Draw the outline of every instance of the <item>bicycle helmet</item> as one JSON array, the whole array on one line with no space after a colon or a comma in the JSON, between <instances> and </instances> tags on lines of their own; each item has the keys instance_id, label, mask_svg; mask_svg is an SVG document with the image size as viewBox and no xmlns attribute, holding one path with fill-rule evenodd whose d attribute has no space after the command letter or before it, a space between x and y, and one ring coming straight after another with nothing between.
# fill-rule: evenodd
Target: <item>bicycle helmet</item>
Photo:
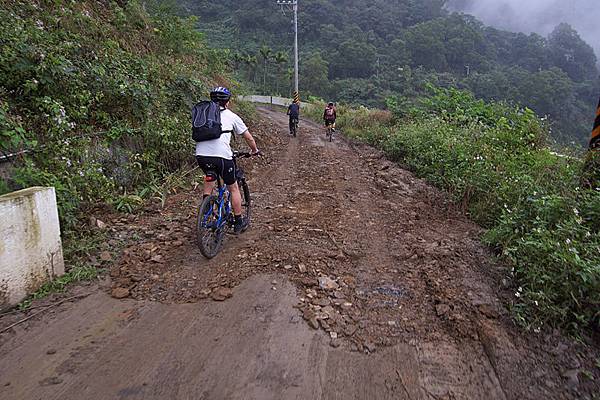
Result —
<instances>
[{"instance_id":1,"label":"bicycle helmet","mask_svg":"<svg viewBox=\"0 0 600 400\"><path fill-rule=\"evenodd\" d=\"M210 93L210 97L212 101L219 103L225 103L230 100L231 96L232 96L230 91L225 87L215 87Z\"/></svg>"},{"instance_id":2,"label":"bicycle helmet","mask_svg":"<svg viewBox=\"0 0 600 400\"><path fill-rule=\"evenodd\" d=\"M328 105L329 106L334 106L334 103L333 102L329 102Z\"/></svg>"}]
</instances>

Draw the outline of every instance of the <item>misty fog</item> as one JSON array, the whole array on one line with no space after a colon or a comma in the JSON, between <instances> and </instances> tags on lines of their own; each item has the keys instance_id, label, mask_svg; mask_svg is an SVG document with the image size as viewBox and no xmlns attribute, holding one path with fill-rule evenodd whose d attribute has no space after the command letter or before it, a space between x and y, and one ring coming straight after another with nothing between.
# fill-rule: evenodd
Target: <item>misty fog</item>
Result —
<instances>
[{"instance_id":1,"label":"misty fog","mask_svg":"<svg viewBox=\"0 0 600 400\"><path fill-rule=\"evenodd\" d=\"M513 31L529 33L534 32L547 36L560 22L566 22L572 25L579 33L582 38L595 49L596 55L600 57L600 0L594 0L452 0L448 0L448 8L453 11L460 11L477 16L481 20L488 25L498 28Z\"/></svg>"}]
</instances>

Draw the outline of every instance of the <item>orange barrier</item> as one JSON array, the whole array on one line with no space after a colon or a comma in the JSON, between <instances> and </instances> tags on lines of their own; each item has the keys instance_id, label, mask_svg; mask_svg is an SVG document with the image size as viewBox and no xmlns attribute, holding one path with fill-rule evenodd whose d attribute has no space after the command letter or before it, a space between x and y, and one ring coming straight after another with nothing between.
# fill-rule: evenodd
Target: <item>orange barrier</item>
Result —
<instances>
[{"instance_id":1,"label":"orange barrier","mask_svg":"<svg viewBox=\"0 0 600 400\"><path fill-rule=\"evenodd\" d=\"M599 102L597 110L596 117L592 134L590 142L590 149L596 150L600 150L600 102Z\"/></svg>"}]
</instances>

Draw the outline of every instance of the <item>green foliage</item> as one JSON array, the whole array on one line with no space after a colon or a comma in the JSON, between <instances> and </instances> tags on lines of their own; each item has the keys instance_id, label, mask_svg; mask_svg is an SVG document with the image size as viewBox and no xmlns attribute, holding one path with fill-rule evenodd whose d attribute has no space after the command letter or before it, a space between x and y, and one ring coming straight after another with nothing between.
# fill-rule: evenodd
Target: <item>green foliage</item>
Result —
<instances>
[{"instance_id":1,"label":"green foliage","mask_svg":"<svg viewBox=\"0 0 600 400\"><path fill-rule=\"evenodd\" d=\"M255 105L249 102L236 100L231 102L232 106L232 110L237 113L244 116L245 121L252 123L258 120L259 116L257 111Z\"/></svg>"},{"instance_id":2,"label":"green foliage","mask_svg":"<svg viewBox=\"0 0 600 400\"><path fill-rule=\"evenodd\" d=\"M11 192L11 190L8 183L4 178L0 177L0 195L2 195Z\"/></svg>"},{"instance_id":3,"label":"green foliage","mask_svg":"<svg viewBox=\"0 0 600 400\"><path fill-rule=\"evenodd\" d=\"M576 142L581 145L586 143L600 85L594 52L569 25L561 24L546 38L536 34L511 33L487 27L472 16L446 12L444 0L350 0L340 3L329 0L303 0L299 10L300 70L300 84L303 99L311 95L336 101L372 107L383 107L387 98L393 96L410 98L424 94L424 84L428 82L445 87L460 87L472 91L478 98L516 103L530 108L540 115L548 115L553 124L553 137L564 143ZM232 49L240 57L233 57L234 68L256 91L269 95L291 92L292 75L285 73L285 69L292 67L291 62L283 63L279 72L272 68L272 61L261 63L260 46L265 44L274 51L279 50L291 54L292 39L288 14L276 12L273 0L234 1L178 0L188 10L200 17L198 25L212 43Z\"/></svg>"},{"instance_id":4,"label":"green foliage","mask_svg":"<svg viewBox=\"0 0 600 400\"><path fill-rule=\"evenodd\" d=\"M0 98L0 151L5 152L17 149L20 149L26 146L31 147L35 146L35 141L29 140L27 133L20 123L14 118L8 115L8 104L4 103Z\"/></svg>"},{"instance_id":5,"label":"green foliage","mask_svg":"<svg viewBox=\"0 0 600 400\"><path fill-rule=\"evenodd\" d=\"M127 213L132 213L142 207L144 200L142 196L136 195L129 195L125 194L120 196L115 200L114 205L117 211Z\"/></svg>"},{"instance_id":6,"label":"green foliage","mask_svg":"<svg viewBox=\"0 0 600 400\"><path fill-rule=\"evenodd\" d=\"M369 127L353 128L370 111L361 110L340 112L340 130L385 149L389 156L400 161L434 184L447 190L472 218L488 229L484 240L498 250L509 266L515 287L515 296L512 306L516 319L526 327L537 330L546 325L567 327L573 331L590 326L600 327L600 194L600 187L581 188L580 181L584 162L578 158L558 155L549 151L546 145L547 127L532 111L500 103L484 103L465 91L431 88L431 95L414 108L400 113L401 121L390 129L389 121L373 122Z\"/></svg>"},{"instance_id":7,"label":"green foliage","mask_svg":"<svg viewBox=\"0 0 600 400\"><path fill-rule=\"evenodd\" d=\"M303 71L303 75L310 78L304 82L304 89L309 95L312 94L327 93L329 84L329 63L318 53L314 53L301 63L300 67Z\"/></svg>"},{"instance_id":8,"label":"green foliage","mask_svg":"<svg viewBox=\"0 0 600 400\"><path fill-rule=\"evenodd\" d=\"M62 228L66 233L77 227L81 211L93 204L104 202L132 212L140 203L131 195L146 199L158 195L147 188L158 186L163 177L187 164L193 149L189 133L189 111L192 104L204 97L213 80L226 78L226 65L222 64L220 53L207 47L201 34L195 28L196 18L179 18L170 11L168 2L157 0L145 4L153 14L149 15L139 1L101 3L93 1L40 3L21 0L0 1L0 152L15 152L24 148L34 150L15 162L11 181L3 184L0 191L35 185L55 186L57 195Z\"/></svg>"}]
</instances>

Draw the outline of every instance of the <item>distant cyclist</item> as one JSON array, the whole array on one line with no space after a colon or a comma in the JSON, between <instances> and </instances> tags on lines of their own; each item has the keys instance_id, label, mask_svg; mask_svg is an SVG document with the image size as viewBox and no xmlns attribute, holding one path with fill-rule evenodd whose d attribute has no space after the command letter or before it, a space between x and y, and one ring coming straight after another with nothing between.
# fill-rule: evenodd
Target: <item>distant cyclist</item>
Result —
<instances>
[{"instance_id":1,"label":"distant cyclist","mask_svg":"<svg viewBox=\"0 0 600 400\"><path fill-rule=\"evenodd\" d=\"M329 102L324 111L323 117L326 128L331 126L332 130L335 131L335 123L337 115L335 106L333 102Z\"/></svg>"},{"instance_id":2,"label":"distant cyclist","mask_svg":"<svg viewBox=\"0 0 600 400\"><path fill-rule=\"evenodd\" d=\"M220 115L223 132L219 138L196 143L196 158L198 164L205 174L211 171L217 173L228 187L231 196L231 200L234 216L234 233L238 234L244 231L248 225L248 221L242 217L242 203L241 196L236 179L235 165L232 159L233 153L230 144L232 133L242 136L255 156L259 153L255 140L240 117L228 109L230 103L231 93L226 87L217 87L210 92L210 97L212 101L219 104L221 110ZM215 182L204 182L204 198L212 193Z\"/></svg>"},{"instance_id":3,"label":"distant cyclist","mask_svg":"<svg viewBox=\"0 0 600 400\"><path fill-rule=\"evenodd\" d=\"M289 115L289 124L290 134L293 134L293 131L295 124L297 127L298 121L299 123L300 106L299 102L295 99L289 106L287 112L288 117Z\"/></svg>"}]
</instances>

